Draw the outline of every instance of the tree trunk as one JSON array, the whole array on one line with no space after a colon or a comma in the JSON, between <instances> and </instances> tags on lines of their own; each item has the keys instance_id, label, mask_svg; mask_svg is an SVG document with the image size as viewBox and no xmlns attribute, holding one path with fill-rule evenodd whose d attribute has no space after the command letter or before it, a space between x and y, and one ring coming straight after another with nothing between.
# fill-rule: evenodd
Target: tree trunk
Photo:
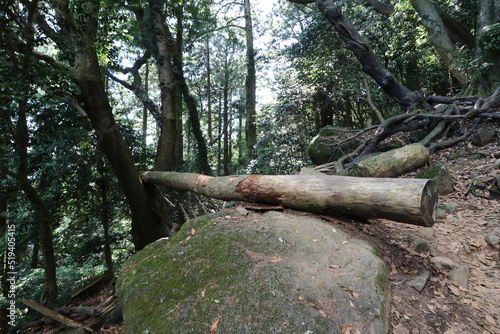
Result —
<instances>
[{"instance_id":1,"label":"tree trunk","mask_svg":"<svg viewBox=\"0 0 500 334\"><path fill-rule=\"evenodd\" d=\"M456 51L456 47L448 34L442 19L433 3L428 0L410 0L410 1L417 12L429 34L429 38L439 55L454 77L464 86L468 81L468 79L466 75L455 67L454 64L453 52Z\"/></svg>"},{"instance_id":2,"label":"tree trunk","mask_svg":"<svg viewBox=\"0 0 500 334\"><path fill-rule=\"evenodd\" d=\"M223 175L229 175L229 126L230 128L229 119L229 68L228 61L226 54L225 69L225 74L223 92L223 122L224 126L223 133Z\"/></svg>"},{"instance_id":3,"label":"tree trunk","mask_svg":"<svg viewBox=\"0 0 500 334\"><path fill-rule=\"evenodd\" d=\"M147 126L148 120L147 122L148 116L148 108L146 104L144 103L143 109L142 128L142 142L144 150L145 151L146 151L147 141L147 132L148 124ZM149 62L146 62L145 66L145 79L144 90L147 97L149 94Z\"/></svg>"},{"instance_id":4,"label":"tree trunk","mask_svg":"<svg viewBox=\"0 0 500 334\"><path fill-rule=\"evenodd\" d=\"M175 100L177 121L176 124L177 131L176 146L176 168L182 165L184 161L184 139L183 116L183 93L178 81L175 86ZM173 51L173 62L174 75L178 76L178 74L182 71L184 62L183 57L183 47L184 41L183 37L184 29L183 25L184 19L184 14L181 6L176 6L175 14L177 18L176 29L175 48ZM168 37L171 38L170 29L166 26Z\"/></svg>"},{"instance_id":5,"label":"tree trunk","mask_svg":"<svg viewBox=\"0 0 500 334\"><path fill-rule=\"evenodd\" d=\"M54 251L52 229L52 224L53 220L51 215L43 200L38 193L32 186L26 178L25 180L21 181L21 187L29 200L38 216L39 226L40 240L44 262L44 273L45 283L41 298L42 304L49 305L55 304L58 290L56 279L56 263Z\"/></svg>"},{"instance_id":6,"label":"tree trunk","mask_svg":"<svg viewBox=\"0 0 500 334\"><path fill-rule=\"evenodd\" d=\"M150 29L154 36L154 42L155 42L153 55L156 60L160 84L161 100L162 124L157 150L157 154L155 164L155 170L171 171L175 169L175 158L177 134L177 121L175 95L176 89L176 83L172 61L172 56L174 46L169 36L166 25L166 19L162 9L162 4L157 0L151 0L149 4L151 12L151 20L152 28Z\"/></svg>"},{"instance_id":7,"label":"tree trunk","mask_svg":"<svg viewBox=\"0 0 500 334\"><path fill-rule=\"evenodd\" d=\"M433 108L425 101L420 93L412 92L396 80L396 78L385 68L371 48L367 40L361 36L354 26L350 22L346 20L339 6L335 5L331 0L317 0L318 7L323 14L333 26L345 44L345 47L353 53L362 66L362 70L373 78L382 89L402 106L408 109L423 108L427 110L433 110Z\"/></svg>"},{"instance_id":8,"label":"tree trunk","mask_svg":"<svg viewBox=\"0 0 500 334\"><path fill-rule=\"evenodd\" d=\"M198 109L195 97L191 94L184 75L184 72L182 68L182 63L175 59L177 69L175 74L188 109L189 118L194 136L197 144L198 154L200 169L204 174L211 175L212 173L208 159L208 150L206 142L202 132Z\"/></svg>"},{"instance_id":9,"label":"tree trunk","mask_svg":"<svg viewBox=\"0 0 500 334\"><path fill-rule=\"evenodd\" d=\"M38 268L38 263L40 243L35 241L33 245L33 249L31 258L30 267L31 269L35 269Z\"/></svg>"},{"instance_id":10,"label":"tree trunk","mask_svg":"<svg viewBox=\"0 0 500 334\"><path fill-rule=\"evenodd\" d=\"M244 0L245 27L246 41L247 74L245 86L246 94L246 131L247 157L247 161L249 162L255 158L254 148L257 140L256 121L256 76L253 34L252 18L250 0Z\"/></svg>"},{"instance_id":11,"label":"tree trunk","mask_svg":"<svg viewBox=\"0 0 500 334\"><path fill-rule=\"evenodd\" d=\"M476 56L479 74L473 84L472 91L468 93L478 94L483 97L487 97L494 93L495 89L500 86L500 51L498 47L498 41L500 37L500 3L495 0L478 0L479 11L476 32Z\"/></svg>"},{"instance_id":12,"label":"tree trunk","mask_svg":"<svg viewBox=\"0 0 500 334\"><path fill-rule=\"evenodd\" d=\"M104 162L100 161L100 165L98 167L100 171L101 182L100 183L101 207L101 212L100 217L101 223L103 227L104 247L104 257L107 270L109 273L113 273L113 267L112 254L111 243L109 234L110 220L109 210L108 195L108 183L105 170Z\"/></svg>"},{"instance_id":13,"label":"tree trunk","mask_svg":"<svg viewBox=\"0 0 500 334\"><path fill-rule=\"evenodd\" d=\"M146 189L141 182L129 148L117 126L112 112L112 108L109 102L101 72L97 55L94 49L90 47L94 45L97 28L98 8L85 1L87 11L94 11L85 16L88 22L84 22L80 28L84 33L78 36L78 44L89 46L78 50L76 62L75 81L79 88L84 108L97 134L100 147L108 159L115 172L124 192L131 211L132 221L132 239L137 250L142 249L148 244L164 236L168 236L170 228L166 211L167 205L163 197L158 195L153 189Z\"/></svg>"},{"instance_id":14,"label":"tree trunk","mask_svg":"<svg viewBox=\"0 0 500 334\"><path fill-rule=\"evenodd\" d=\"M210 47L210 40L208 36L207 35L206 45L207 59L206 63L207 79L207 118L208 134L209 142L212 142L212 99L211 88L211 70Z\"/></svg>"},{"instance_id":15,"label":"tree trunk","mask_svg":"<svg viewBox=\"0 0 500 334\"><path fill-rule=\"evenodd\" d=\"M425 146L418 144L407 145L401 148L388 151L355 163L352 167L348 169L348 175L362 177L395 177L422 166L429 158L429 152Z\"/></svg>"},{"instance_id":16,"label":"tree trunk","mask_svg":"<svg viewBox=\"0 0 500 334\"><path fill-rule=\"evenodd\" d=\"M141 175L143 180L148 183L159 184L174 189L194 192L199 194L228 201L249 201L320 213L337 213L366 218L384 218L406 223L424 226L432 226L435 221L434 215L438 200L436 183L431 180L403 179L365 178L319 175L302 175L268 176L263 175L212 177L197 174L181 173L146 172Z\"/></svg>"}]
</instances>

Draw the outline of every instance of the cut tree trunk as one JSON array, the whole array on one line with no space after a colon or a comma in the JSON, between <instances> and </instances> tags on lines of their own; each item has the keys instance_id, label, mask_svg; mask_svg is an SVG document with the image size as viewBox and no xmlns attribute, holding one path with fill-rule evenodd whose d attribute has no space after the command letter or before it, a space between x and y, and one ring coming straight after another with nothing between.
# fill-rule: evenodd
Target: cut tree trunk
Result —
<instances>
[{"instance_id":1,"label":"cut tree trunk","mask_svg":"<svg viewBox=\"0 0 500 334\"><path fill-rule=\"evenodd\" d=\"M362 177L395 177L422 166L429 158L429 152L426 147L421 144L417 143L415 144L407 145L397 149L391 150L363 160L353 165L348 171L348 175Z\"/></svg>"},{"instance_id":2,"label":"cut tree trunk","mask_svg":"<svg viewBox=\"0 0 500 334\"><path fill-rule=\"evenodd\" d=\"M365 218L384 218L400 222L424 226L432 226L435 221L435 211L437 204L437 187L435 182L431 180L374 178L361 178L341 176L315 175L279 175L275 176L261 175L214 177L197 174L150 171L142 173L143 182L161 185L178 190L190 191L210 197L230 201L245 201L284 206L288 208L326 214L331 213L336 213Z\"/></svg>"}]
</instances>

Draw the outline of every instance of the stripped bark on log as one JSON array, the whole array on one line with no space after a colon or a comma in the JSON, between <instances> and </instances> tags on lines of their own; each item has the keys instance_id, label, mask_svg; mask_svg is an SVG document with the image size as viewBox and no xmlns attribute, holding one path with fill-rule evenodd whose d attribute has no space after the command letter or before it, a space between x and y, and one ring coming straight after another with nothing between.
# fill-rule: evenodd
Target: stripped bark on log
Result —
<instances>
[{"instance_id":1,"label":"stripped bark on log","mask_svg":"<svg viewBox=\"0 0 500 334\"><path fill-rule=\"evenodd\" d=\"M432 226L435 221L435 212L437 204L437 186L433 180L373 178L361 178L341 176L317 175L259 175L212 177L198 174L150 171L142 173L143 182L165 186L172 189L190 191L210 197L228 201L247 201L272 205L281 205L288 208L325 214L336 213L365 218L384 218L400 222L424 226Z\"/></svg>"}]
</instances>

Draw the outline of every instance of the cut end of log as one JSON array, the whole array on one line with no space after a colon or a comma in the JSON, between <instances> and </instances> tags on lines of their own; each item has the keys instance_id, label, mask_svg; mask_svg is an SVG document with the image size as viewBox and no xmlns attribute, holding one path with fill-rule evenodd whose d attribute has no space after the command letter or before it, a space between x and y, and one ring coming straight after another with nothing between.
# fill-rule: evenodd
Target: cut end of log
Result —
<instances>
[{"instance_id":1,"label":"cut end of log","mask_svg":"<svg viewBox=\"0 0 500 334\"><path fill-rule=\"evenodd\" d=\"M438 196L437 183L432 180L428 180L424 187L422 191L421 202L422 218L423 225L421 226L431 227L434 225L436 218L436 214L438 203Z\"/></svg>"}]
</instances>

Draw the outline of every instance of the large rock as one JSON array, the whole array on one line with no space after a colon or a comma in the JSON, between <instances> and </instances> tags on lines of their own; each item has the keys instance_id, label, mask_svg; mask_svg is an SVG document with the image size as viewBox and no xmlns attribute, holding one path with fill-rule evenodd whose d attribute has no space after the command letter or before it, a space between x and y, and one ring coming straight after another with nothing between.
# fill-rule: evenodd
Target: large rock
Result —
<instances>
[{"instance_id":1,"label":"large rock","mask_svg":"<svg viewBox=\"0 0 500 334\"><path fill-rule=\"evenodd\" d=\"M390 288L384 264L371 245L351 237L337 227L316 216L274 212L242 216L233 210L187 222L171 240L159 240L131 257L122 268L117 285L117 292L123 307L126 333L251 333L335 333L351 329L353 333L386 333L388 326Z\"/></svg>"},{"instance_id":2,"label":"large rock","mask_svg":"<svg viewBox=\"0 0 500 334\"><path fill-rule=\"evenodd\" d=\"M346 134L341 132L332 126L326 126L321 129L319 133L311 142L308 147L307 152L311 160L314 165L320 165L337 160L347 153L351 152L359 145L359 141L353 140L339 144L336 143L348 137Z\"/></svg>"}]
</instances>

